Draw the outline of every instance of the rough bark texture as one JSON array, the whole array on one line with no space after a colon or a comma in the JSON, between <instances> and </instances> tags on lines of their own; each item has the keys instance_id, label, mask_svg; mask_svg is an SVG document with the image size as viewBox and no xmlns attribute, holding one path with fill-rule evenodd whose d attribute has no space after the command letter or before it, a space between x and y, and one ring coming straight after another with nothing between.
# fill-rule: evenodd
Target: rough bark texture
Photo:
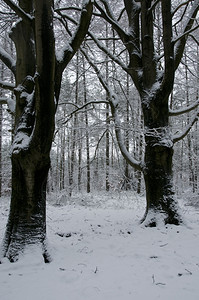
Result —
<instances>
[{"instance_id":1,"label":"rough bark texture","mask_svg":"<svg viewBox=\"0 0 199 300\"><path fill-rule=\"evenodd\" d=\"M28 245L33 245L37 244L41 246L45 260L47 260L47 256L45 250L46 226L46 185L48 172L50 165L50 159L49 155L51 146L54 129L54 117L55 113L54 96L54 68L55 64L54 59L54 38L53 36L51 2L46 0L38 1L34 2L35 14L35 24L34 33L36 49L33 42L33 33L31 25L23 22L22 20L16 25L12 33L12 37L15 43L17 51L17 69L16 78L17 86L15 90L16 98L15 133L12 149L12 191L10 211L8 222L3 245L3 255L7 257L11 261L16 261L20 255ZM29 1L19 1L26 12L31 13L32 6Z\"/></svg>"}]
</instances>

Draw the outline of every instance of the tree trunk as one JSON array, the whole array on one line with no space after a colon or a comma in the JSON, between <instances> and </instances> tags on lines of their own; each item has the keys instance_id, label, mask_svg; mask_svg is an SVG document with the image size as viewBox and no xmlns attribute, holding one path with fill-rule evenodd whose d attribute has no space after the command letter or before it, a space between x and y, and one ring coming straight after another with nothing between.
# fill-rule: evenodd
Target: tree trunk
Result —
<instances>
[{"instance_id":1,"label":"tree trunk","mask_svg":"<svg viewBox=\"0 0 199 300\"><path fill-rule=\"evenodd\" d=\"M17 49L17 74L16 81L19 86L15 89L16 95L16 104L15 133L12 148L12 191L10 211L3 246L3 256L5 256L12 262L16 261L25 248L30 245L36 245L42 249L45 262L49 260L45 247L46 229L46 189L47 177L50 165L50 151L54 130L54 117L55 113L54 96L54 68L55 64L54 45L54 40L52 24L52 5L51 1L45 0L35 0L34 4L35 12L35 49L33 41L29 43L33 38L33 34L31 25L21 20L17 24L14 29L12 36ZM29 1L19 1L24 10L31 14L32 8ZM36 64L37 70L34 69Z\"/></svg>"},{"instance_id":2,"label":"tree trunk","mask_svg":"<svg viewBox=\"0 0 199 300\"><path fill-rule=\"evenodd\" d=\"M158 107L154 105L149 109L143 108L144 113L145 127L147 129L145 135L145 158L144 177L146 189L146 197L147 203L146 212L143 220L147 226L156 226L159 221L168 224L173 224L178 225L181 221L181 220L178 214L178 208L174 198L172 166L173 148L173 143L171 139L171 135L168 128L168 106L166 101L166 105L162 105Z\"/></svg>"}]
</instances>

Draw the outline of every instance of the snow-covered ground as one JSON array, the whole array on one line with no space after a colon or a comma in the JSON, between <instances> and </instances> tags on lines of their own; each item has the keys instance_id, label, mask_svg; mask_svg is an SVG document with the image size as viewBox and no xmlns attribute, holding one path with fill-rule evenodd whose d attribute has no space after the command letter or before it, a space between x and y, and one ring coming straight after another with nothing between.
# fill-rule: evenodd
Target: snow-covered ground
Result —
<instances>
[{"instance_id":1,"label":"snow-covered ground","mask_svg":"<svg viewBox=\"0 0 199 300\"><path fill-rule=\"evenodd\" d=\"M144 198L139 198L132 193L122 193L91 195L78 195L69 200L64 196L50 195L47 210L47 227L50 252L53 260L50 264L45 264L35 249L31 250L16 263L9 263L6 259L0 266L0 300L66 300L142 300L146 299L153 300L159 299L164 300L199 300L199 211L193 207L182 204L182 212L186 221L186 225L180 226L171 226L155 228L146 228L140 225L139 221L143 214L145 205ZM0 237L2 240L8 213L8 204L5 198L0 198Z\"/></svg>"}]
</instances>

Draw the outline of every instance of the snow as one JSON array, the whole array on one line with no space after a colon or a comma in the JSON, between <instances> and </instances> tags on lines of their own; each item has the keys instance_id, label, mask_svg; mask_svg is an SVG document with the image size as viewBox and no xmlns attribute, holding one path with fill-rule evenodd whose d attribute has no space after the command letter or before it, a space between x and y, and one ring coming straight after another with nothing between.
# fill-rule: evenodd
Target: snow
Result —
<instances>
[{"instance_id":1,"label":"snow","mask_svg":"<svg viewBox=\"0 0 199 300\"><path fill-rule=\"evenodd\" d=\"M181 201L182 212L188 224L181 226L161 226L157 228L146 228L138 223L144 212L145 203L144 198L136 196L133 192L115 192L106 194L90 195L76 195L72 197L53 195L49 196L47 208L47 227L49 247L53 262L49 264L43 264L39 249L31 248L18 262L11 264L4 258L4 263L0 265L0 294L2 300L33 300L54 299L85 300L135 300L149 299L174 300L178 299L185 300L198 300L199 288L199 210L187 205ZM4 198L0 198L0 238L3 238L8 212L8 201Z\"/></svg>"},{"instance_id":2,"label":"snow","mask_svg":"<svg viewBox=\"0 0 199 300\"><path fill-rule=\"evenodd\" d=\"M11 149L11 153L17 154L22 150L23 150L27 149L30 142L30 139L29 135L24 132L20 131L15 135Z\"/></svg>"}]
</instances>

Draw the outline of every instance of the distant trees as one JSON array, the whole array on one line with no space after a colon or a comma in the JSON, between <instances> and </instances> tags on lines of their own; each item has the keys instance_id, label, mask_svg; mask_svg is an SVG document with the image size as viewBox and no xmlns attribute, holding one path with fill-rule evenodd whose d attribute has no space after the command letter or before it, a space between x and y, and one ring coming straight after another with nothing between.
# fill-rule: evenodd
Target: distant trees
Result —
<instances>
[{"instance_id":1,"label":"distant trees","mask_svg":"<svg viewBox=\"0 0 199 300\"><path fill-rule=\"evenodd\" d=\"M70 31L70 35L61 46L58 52L55 53L55 45L53 21L53 15L54 1L44 0L19 0L17 4L10 0L6 0L2 2L7 5L17 15L15 24L11 30L10 37L15 45L16 55L16 60L0 46L0 59L13 74L15 79L14 84L1 82L1 87L13 90L15 94L16 102L14 133L11 156L12 164L12 190L10 212L4 240L2 247L2 256L6 256L11 261L17 260L19 255L27 245L36 244L40 245L42 250L45 261L49 260L45 246L46 232L46 190L47 178L50 165L50 151L54 133L56 105L58 104L62 77L63 72L70 61L78 49L88 29L92 12L92 1L83 1L80 17L78 21L76 30Z\"/></svg>"}]
</instances>

